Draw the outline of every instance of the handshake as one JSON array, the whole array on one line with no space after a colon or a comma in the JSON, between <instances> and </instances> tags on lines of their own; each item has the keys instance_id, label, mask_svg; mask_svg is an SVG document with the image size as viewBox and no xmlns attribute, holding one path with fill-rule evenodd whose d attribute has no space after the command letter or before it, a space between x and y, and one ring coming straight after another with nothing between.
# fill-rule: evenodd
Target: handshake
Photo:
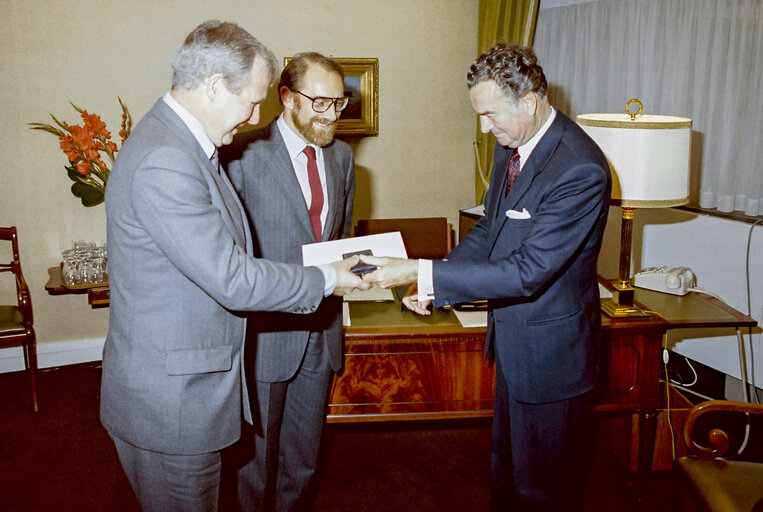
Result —
<instances>
[{"instance_id":1,"label":"handshake","mask_svg":"<svg viewBox=\"0 0 763 512\"><path fill-rule=\"evenodd\" d=\"M384 257L377 257L365 254L355 254L343 260L331 264L337 272L338 282L333 294L343 296L357 289L368 290L374 283L383 288L388 288L416 283L418 278L418 260ZM414 285L403 300L404 305L409 309L419 314L426 315L431 314L427 308L428 303L418 302Z\"/></svg>"}]
</instances>

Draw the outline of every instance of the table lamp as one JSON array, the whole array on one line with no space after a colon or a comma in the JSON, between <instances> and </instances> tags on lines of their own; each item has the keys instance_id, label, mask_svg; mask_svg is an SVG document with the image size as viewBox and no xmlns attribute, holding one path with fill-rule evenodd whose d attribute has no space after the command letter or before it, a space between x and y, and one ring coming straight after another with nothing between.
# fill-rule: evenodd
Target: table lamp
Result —
<instances>
[{"instance_id":1,"label":"table lamp","mask_svg":"<svg viewBox=\"0 0 763 512\"><path fill-rule=\"evenodd\" d=\"M632 227L635 211L640 208L659 208L683 205L688 202L688 189L691 119L682 117L642 114L643 104L636 99L631 99L626 104L624 114L604 113L578 115L576 121L601 149L609 162L613 179L612 204L621 206L622 214L619 271L618 280L612 281L613 295L611 300L602 302L602 309L609 317L647 317L646 313L636 306L633 301L634 291L631 278L631 255ZM633 104L638 106L637 113L630 113Z\"/></svg>"}]
</instances>

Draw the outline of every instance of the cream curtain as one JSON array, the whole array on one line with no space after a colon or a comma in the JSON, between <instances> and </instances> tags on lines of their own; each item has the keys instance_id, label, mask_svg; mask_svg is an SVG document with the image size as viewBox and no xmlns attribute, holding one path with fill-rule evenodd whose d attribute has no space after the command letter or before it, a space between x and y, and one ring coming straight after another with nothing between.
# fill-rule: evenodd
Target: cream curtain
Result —
<instances>
[{"instance_id":1,"label":"cream curtain","mask_svg":"<svg viewBox=\"0 0 763 512\"><path fill-rule=\"evenodd\" d=\"M512 42L528 46L532 44L538 8L539 0L480 0L479 21L479 31L478 50L480 55L500 41ZM478 119L475 144L476 176L475 189L477 202L482 204L487 188L492 162L495 139L491 134L481 134Z\"/></svg>"},{"instance_id":2,"label":"cream curtain","mask_svg":"<svg viewBox=\"0 0 763 512\"><path fill-rule=\"evenodd\" d=\"M534 47L550 83L551 102L570 115L598 112L622 112L627 99L638 98L643 102L645 113L685 116L693 119L691 195L692 204L727 212L738 210L752 216L763 215L763 151L761 141L763 130L763 66L763 2L759 0L599 0L567 5L571 0L542 0L539 12Z\"/></svg>"}]
</instances>

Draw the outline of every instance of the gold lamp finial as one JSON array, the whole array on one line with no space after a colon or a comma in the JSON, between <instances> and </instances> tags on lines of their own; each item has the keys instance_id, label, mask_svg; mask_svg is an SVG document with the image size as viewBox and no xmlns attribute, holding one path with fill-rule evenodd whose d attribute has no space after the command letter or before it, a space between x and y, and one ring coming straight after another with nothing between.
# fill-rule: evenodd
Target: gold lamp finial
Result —
<instances>
[{"instance_id":1,"label":"gold lamp finial","mask_svg":"<svg viewBox=\"0 0 763 512\"><path fill-rule=\"evenodd\" d=\"M631 122L641 115L643 109L643 105L637 98L632 98L626 102L625 108L625 112L630 116ZM638 110L635 114L630 111L630 106L634 103L638 105Z\"/></svg>"}]
</instances>

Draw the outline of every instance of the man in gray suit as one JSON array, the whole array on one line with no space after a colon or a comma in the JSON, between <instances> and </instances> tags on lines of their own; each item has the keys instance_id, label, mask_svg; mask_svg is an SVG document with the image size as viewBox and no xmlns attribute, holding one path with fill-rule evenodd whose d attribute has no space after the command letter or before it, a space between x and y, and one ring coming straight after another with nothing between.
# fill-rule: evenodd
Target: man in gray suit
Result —
<instances>
[{"instance_id":1,"label":"man in gray suit","mask_svg":"<svg viewBox=\"0 0 763 512\"><path fill-rule=\"evenodd\" d=\"M241 416L251 420L247 390L241 376L245 317L235 311L265 310L307 314L316 311L325 295L347 293L360 281L347 270L354 261L341 262L317 268L271 262L252 258L252 240L242 207L226 175L218 170L216 147L230 143L240 125L259 120L259 109L278 68L273 54L246 31L233 24L208 21L191 32L173 60L173 88L153 106L126 141L112 170L106 194L107 227L111 297L110 324L104 349L101 397L101 420L116 445L120 461L144 511L202 511L217 510L221 461L220 450L240 438Z\"/></svg>"},{"instance_id":2,"label":"man in gray suit","mask_svg":"<svg viewBox=\"0 0 763 512\"><path fill-rule=\"evenodd\" d=\"M350 236L355 180L352 148L345 143L333 140L336 123L347 103L344 93L343 70L336 62L317 53L304 53L294 57L282 72L278 90L284 110L280 117L263 129L241 133L222 155L231 179L247 210L254 236L255 254L273 261L302 263L301 245ZM256 380L256 404L253 457L238 471L238 498L240 510L275 511L281 512L308 509L310 483L316 467L331 372L341 369L343 353L341 299L325 300L317 312L301 316L282 313L252 313L247 331L247 361L253 359L254 371L248 374Z\"/></svg>"}]
</instances>

